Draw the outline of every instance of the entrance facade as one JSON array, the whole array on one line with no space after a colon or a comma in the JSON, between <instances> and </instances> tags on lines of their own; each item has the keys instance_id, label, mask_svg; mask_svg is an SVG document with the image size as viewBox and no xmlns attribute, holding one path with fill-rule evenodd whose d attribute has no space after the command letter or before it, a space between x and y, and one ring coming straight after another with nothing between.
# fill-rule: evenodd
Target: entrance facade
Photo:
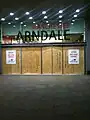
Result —
<instances>
[{"instance_id":1,"label":"entrance facade","mask_svg":"<svg viewBox=\"0 0 90 120\"><path fill-rule=\"evenodd\" d=\"M39 46L41 45L33 46L16 46L8 47L8 45L4 46L3 45L2 52L2 74L27 74L31 75L43 74L48 74L52 75L59 74L59 75L64 74L84 74L84 61L85 63L84 56L84 47L81 43L81 45L71 45L65 46L67 45L63 45L59 44L61 45L50 45L52 46L47 45ZM79 64L69 64L69 56L68 51L70 50L79 50ZM6 64L6 51L9 50L16 50L16 64Z\"/></svg>"}]
</instances>

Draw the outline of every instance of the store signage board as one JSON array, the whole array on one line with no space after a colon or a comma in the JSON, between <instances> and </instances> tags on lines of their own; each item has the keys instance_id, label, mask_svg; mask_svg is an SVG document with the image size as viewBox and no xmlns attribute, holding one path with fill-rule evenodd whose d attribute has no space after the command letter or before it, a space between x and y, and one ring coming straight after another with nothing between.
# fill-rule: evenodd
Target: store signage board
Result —
<instances>
[{"instance_id":1,"label":"store signage board","mask_svg":"<svg viewBox=\"0 0 90 120\"><path fill-rule=\"evenodd\" d=\"M6 64L16 64L16 50L6 50Z\"/></svg>"},{"instance_id":2,"label":"store signage board","mask_svg":"<svg viewBox=\"0 0 90 120\"><path fill-rule=\"evenodd\" d=\"M68 52L68 64L79 64L79 50L77 49L69 49Z\"/></svg>"},{"instance_id":3,"label":"store signage board","mask_svg":"<svg viewBox=\"0 0 90 120\"><path fill-rule=\"evenodd\" d=\"M17 42L18 41L21 40L24 42L22 43L28 42L28 43L36 41L38 42L41 38L41 42L48 40L50 41L50 40L54 39L55 41L64 40L69 40L71 39L67 37L70 35L70 30L68 29L66 30L58 30L57 33L53 30L49 31L51 32L49 34L48 32L44 30L45 31L41 30L43 31L36 31L38 32L32 31L25 31L25 32L24 36L21 31L19 31L16 37Z\"/></svg>"}]
</instances>

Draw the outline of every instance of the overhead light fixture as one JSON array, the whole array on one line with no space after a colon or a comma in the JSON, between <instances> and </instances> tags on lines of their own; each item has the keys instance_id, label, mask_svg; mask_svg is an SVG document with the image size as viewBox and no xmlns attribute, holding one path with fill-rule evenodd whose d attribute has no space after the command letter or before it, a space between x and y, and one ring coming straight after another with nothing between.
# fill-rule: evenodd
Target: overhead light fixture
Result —
<instances>
[{"instance_id":1,"label":"overhead light fixture","mask_svg":"<svg viewBox=\"0 0 90 120\"><path fill-rule=\"evenodd\" d=\"M23 24L23 22L19 23L22 24Z\"/></svg>"},{"instance_id":2,"label":"overhead light fixture","mask_svg":"<svg viewBox=\"0 0 90 120\"><path fill-rule=\"evenodd\" d=\"M26 27L26 25L23 26Z\"/></svg>"},{"instance_id":3,"label":"overhead light fixture","mask_svg":"<svg viewBox=\"0 0 90 120\"><path fill-rule=\"evenodd\" d=\"M36 26L38 26L37 23Z\"/></svg>"},{"instance_id":4,"label":"overhead light fixture","mask_svg":"<svg viewBox=\"0 0 90 120\"><path fill-rule=\"evenodd\" d=\"M62 20L59 20L59 22L62 22Z\"/></svg>"},{"instance_id":5,"label":"overhead light fixture","mask_svg":"<svg viewBox=\"0 0 90 120\"><path fill-rule=\"evenodd\" d=\"M76 12L80 12L80 9L77 9Z\"/></svg>"},{"instance_id":6,"label":"overhead light fixture","mask_svg":"<svg viewBox=\"0 0 90 120\"><path fill-rule=\"evenodd\" d=\"M46 11L42 11L42 14L46 14Z\"/></svg>"},{"instance_id":7,"label":"overhead light fixture","mask_svg":"<svg viewBox=\"0 0 90 120\"><path fill-rule=\"evenodd\" d=\"M75 23L70 23L73 25Z\"/></svg>"},{"instance_id":8,"label":"overhead light fixture","mask_svg":"<svg viewBox=\"0 0 90 120\"><path fill-rule=\"evenodd\" d=\"M61 26L63 24L60 23L59 25Z\"/></svg>"},{"instance_id":9,"label":"overhead light fixture","mask_svg":"<svg viewBox=\"0 0 90 120\"><path fill-rule=\"evenodd\" d=\"M34 20L33 23L36 23Z\"/></svg>"},{"instance_id":10,"label":"overhead light fixture","mask_svg":"<svg viewBox=\"0 0 90 120\"><path fill-rule=\"evenodd\" d=\"M59 18L62 18L62 15L60 15Z\"/></svg>"},{"instance_id":11,"label":"overhead light fixture","mask_svg":"<svg viewBox=\"0 0 90 120\"><path fill-rule=\"evenodd\" d=\"M29 15L29 12L24 13L27 15Z\"/></svg>"},{"instance_id":12,"label":"overhead light fixture","mask_svg":"<svg viewBox=\"0 0 90 120\"><path fill-rule=\"evenodd\" d=\"M33 17L29 17L29 19L33 19Z\"/></svg>"},{"instance_id":13,"label":"overhead light fixture","mask_svg":"<svg viewBox=\"0 0 90 120\"><path fill-rule=\"evenodd\" d=\"M9 22L8 24L10 25L12 23Z\"/></svg>"},{"instance_id":14,"label":"overhead light fixture","mask_svg":"<svg viewBox=\"0 0 90 120\"><path fill-rule=\"evenodd\" d=\"M13 25L14 28L17 26Z\"/></svg>"},{"instance_id":15,"label":"overhead light fixture","mask_svg":"<svg viewBox=\"0 0 90 120\"><path fill-rule=\"evenodd\" d=\"M48 26L50 25L49 23Z\"/></svg>"},{"instance_id":16,"label":"overhead light fixture","mask_svg":"<svg viewBox=\"0 0 90 120\"><path fill-rule=\"evenodd\" d=\"M75 22L75 20L71 20L74 22Z\"/></svg>"},{"instance_id":17,"label":"overhead light fixture","mask_svg":"<svg viewBox=\"0 0 90 120\"><path fill-rule=\"evenodd\" d=\"M63 10L60 10L59 13L63 13Z\"/></svg>"},{"instance_id":18,"label":"overhead light fixture","mask_svg":"<svg viewBox=\"0 0 90 120\"><path fill-rule=\"evenodd\" d=\"M74 17L77 17L77 15L74 15Z\"/></svg>"},{"instance_id":19,"label":"overhead light fixture","mask_svg":"<svg viewBox=\"0 0 90 120\"><path fill-rule=\"evenodd\" d=\"M44 19L47 19L47 16L44 16Z\"/></svg>"},{"instance_id":20,"label":"overhead light fixture","mask_svg":"<svg viewBox=\"0 0 90 120\"><path fill-rule=\"evenodd\" d=\"M15 20L19 20L19 18L15 18Z\"/></svg>"},{"instance_id":21,"label":"overhead light fixture","mask_svg":"<svg viewBox=\"0 0 90 120\"><path fill-rule=\"evenodd\" d=\"M48 21L45 22L48 23Z\"/></svg>"},{"instance_id":22,"label":"overhead light fixture","mask_svg":"<svg viewBox=\"0 0 90 120\"><path fill-rule=\"evenodd\" d=\"M10 15L11 16L13 16L15 14L11 12Z\"/></svg>"},{"instance_id":23,"label":"overhead light fixture","mask_svg":"<svg viewBox=\"0 0 90 120\"><path fill-rule=\"evenodd\" d=\"M5 21L5 18L1 18L1 21Z\"/></svg>"}]
</instances>

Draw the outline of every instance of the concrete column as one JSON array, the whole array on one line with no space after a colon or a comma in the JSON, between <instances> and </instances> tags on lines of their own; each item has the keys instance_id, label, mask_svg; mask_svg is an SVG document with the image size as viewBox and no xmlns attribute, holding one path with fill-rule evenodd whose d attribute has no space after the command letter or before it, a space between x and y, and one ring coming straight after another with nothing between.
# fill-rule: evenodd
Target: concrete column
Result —
<instances>
[{"instance_id":1,"label":"concrete column","mask_svg":"<svg viewBox=\"0 0 90 120\"><path fill-rule=\"evenodd\" d=\"M0 75L2 72L2 44L1 46L2 40L2 24L0 22Z\"/></svg>"},{"instance_id":2,"label":"concrete column","mask_svg":"<svg viewBox=\"0 0 90 120\"><path fill-rule=\"evenodd\" d=\"M86 50L86 70L87 74L90 74L90 19L86 19L85 22L85 39L87 43Z\"/></svg>"}]
</instances>

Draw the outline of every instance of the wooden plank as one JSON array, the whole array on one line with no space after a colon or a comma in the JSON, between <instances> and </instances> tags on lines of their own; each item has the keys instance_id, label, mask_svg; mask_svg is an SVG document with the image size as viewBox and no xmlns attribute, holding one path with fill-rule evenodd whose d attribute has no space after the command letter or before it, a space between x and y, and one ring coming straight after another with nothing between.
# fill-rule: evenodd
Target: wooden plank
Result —
<instances>
[{"instance_id":1,"label":"wooden plank","mask_svg":"<svg viewBox=\"0 0 90 120\"><path fill-rule=\"evenodd\" d=\"M22 48L22 74L41 74L41 48L35 47L25 47L27 48Z\"/></svg>"},{"instance_id":2,"label":"wooden plank","mask_svg":"<svg viewBox=\"0 0 90 120\"><path fill-rule=\"evenodd\" d=\"M84 74L84 48L82 47L63 47L63 74ZM73 64L68 64L68 50L70 49L79 49L80 54L79 52L80 57L79 60L79 64L71 65Z\"/></svg>"},{"instance_id":3,"label":"wooden plank","mask_svg":"<svg viewBox=\"0 0 90 120\"><path fill-rule=\"evenodd\" d=\"M52 52L51 47L43 47L42 50L42 74L52 74Z\"/></svg>"},{"instance_id":4,"label":"wooden plank","mask_svg":"<svg viewBox=\"0 0 90 120\"><path fill-rule=\"evenodd\" d=\"M53 47L53 74L62 74L62 47Z\"/></svg>"},{"instance_id":5,"label":"wooden plank","mask_svg":"<svg viewBox=\"0 0 90 120\"><path fill-rule=\"evenodd\" d=\"M20 74L21 73L20 66L21 65L20 60L20 48L2 48L2 74ZM16 50L16 64L12 64L14 65L10 64L6 64L6 50Z\"/></svg>"}]
</instances>

